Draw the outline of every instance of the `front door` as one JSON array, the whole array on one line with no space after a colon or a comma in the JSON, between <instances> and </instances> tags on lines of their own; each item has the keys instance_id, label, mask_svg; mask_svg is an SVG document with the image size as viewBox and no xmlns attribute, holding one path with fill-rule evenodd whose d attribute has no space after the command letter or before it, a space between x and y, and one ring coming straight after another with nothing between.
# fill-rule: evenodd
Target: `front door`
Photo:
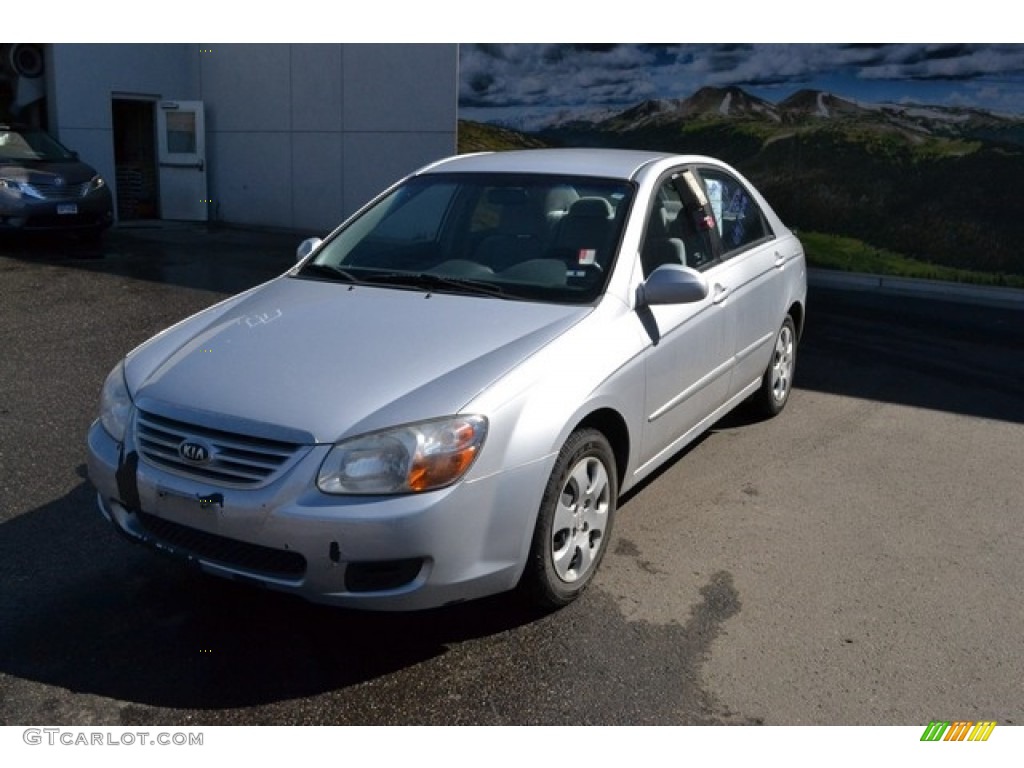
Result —
<instances>
[{"instance_id":1,"label":"front door","mask_svg":"<svg viewBox=\"0 0 1024 768\"><path fill-rule=\"evenodd\" d=\"M647 307L641 310L653 344L645 351L646 389L646 426L641 449L641 470L664 455L676 451L706 425L707 419L726 401L732 369L736 329L730 319L730 308L719 295L711 295L698 302ZM698 227L700 203L686 178L689 172L680 172L666 179L658 189L648 219L641 254L644 279L661 264L685 265L701 271L713 285L722 266L715 260L709 231Z\"/></svg>"},{"instance_id":2,"label":"front door","mask_svg":"<svg viewBox=\"0 0 1024 768\"><path fill-rule=\"evenodd\" d=\"M208 217L208 202L205 151L205 136L203 103L198 101L161 101L157 111L161 219L196 221L206 221Z\"/></svg>"}]
</instances>

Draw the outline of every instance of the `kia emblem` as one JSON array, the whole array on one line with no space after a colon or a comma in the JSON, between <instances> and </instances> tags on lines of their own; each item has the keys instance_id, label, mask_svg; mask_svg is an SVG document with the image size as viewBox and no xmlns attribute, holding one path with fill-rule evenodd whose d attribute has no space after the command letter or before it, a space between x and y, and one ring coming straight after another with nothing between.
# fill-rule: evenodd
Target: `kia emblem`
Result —
<instances>
[{"instance_id":1,"label":"kia emblem","mask_svg":"<svg viewBox=\"0 0 1024 768\"><path fill-rule=\"evenodd\" d=\"M193 464L205 464L210 460L212 452L209 446L203 442L193 439L186 439L178 446L178 452L182 459Z\"/></svg>"}]
</instances>

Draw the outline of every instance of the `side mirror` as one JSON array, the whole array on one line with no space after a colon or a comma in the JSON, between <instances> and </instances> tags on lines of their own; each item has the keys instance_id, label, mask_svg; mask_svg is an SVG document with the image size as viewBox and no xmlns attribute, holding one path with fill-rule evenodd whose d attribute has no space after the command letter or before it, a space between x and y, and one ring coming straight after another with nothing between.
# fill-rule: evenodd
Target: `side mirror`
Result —
<instances>
[{"instance_id":1,"label":"side mirror","mask_svg":"<svg viewBox=\"0 0 1024 768\"><path fill-rule=\"evenodd\" d=\"M305 239L301 242L296 251L296 262L301 261L319 246L322 242L321 238L314 237Z\"/></svg>"},{"instance_id":2,"label":"side mirror","mask_svg":"<svg viewBox=\"0 0 1024 768\"><path fill-rule=\"evenodd\" d=\"M691 268L676 264L665 264L656 268L637 289L637 306L692 303L705 299L709 292L708 284L702 274Z\"/></svg>"}]
</instances>

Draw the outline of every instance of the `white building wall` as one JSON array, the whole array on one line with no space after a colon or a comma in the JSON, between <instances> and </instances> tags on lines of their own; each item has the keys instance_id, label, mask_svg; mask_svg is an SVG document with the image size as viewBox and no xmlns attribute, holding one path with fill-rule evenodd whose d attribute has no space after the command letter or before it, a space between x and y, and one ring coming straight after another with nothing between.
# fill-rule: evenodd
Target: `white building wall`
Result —
<instances>
[{"instance_id":1,"label":"white building wall","mask_svg":"<svg viewBox=\"0 0 1024 768\"><path fill-rule=\"evenodd\" d=\"M115 177L112 120L112 94L133 95L148 98L198 99L199 95L198 67L193 55L196 46L181 44L54 44L47 47L46 77L47 81L47 111L50 131L63 143L75 151L113 185Z\"/></svg>"},{"instance_id":2,"label":"white building wall","mask_svg":"<svg viewBox=\"0 0 1024 768\"><path fill-rule=\"evenodd\" d=\"M205 102L209 194L212 200L211 220L299 230L315 234L325 233L386 186L417 167L456 151L457 111L457 46L444 44L324 44L50 45L49 88L50 126L54 133L109 179L114 179L111 97L116 93L139 93L162 99L199 99Z\"/></svg>"},{"instance_id":3,"label":"white building wall","mask_svg":"<svg viewBox=\"0 0 1024 768\"><path fill-rule=\"evenodd\" d=\"M425 163L455 153L457 128L457 90L458 54L456 45L396 45L345 45L343 61L343 153L346 169L343 197L344 209L351 210L365 202L389 180L394 180Z\"/></svg>"}]
</instances>

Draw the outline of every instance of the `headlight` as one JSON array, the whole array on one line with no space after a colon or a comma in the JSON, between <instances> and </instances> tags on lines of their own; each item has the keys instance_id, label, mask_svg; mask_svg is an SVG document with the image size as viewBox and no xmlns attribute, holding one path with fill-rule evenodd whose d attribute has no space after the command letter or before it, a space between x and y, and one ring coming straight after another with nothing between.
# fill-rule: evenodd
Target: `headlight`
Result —
<instances>
[{"instance_id":1,"label":"headlight","mask_svg":"<svg viewBox=\"0 0 1024 768\"><path fill-rule=\"evenodd\" d=\"M110 373L106 379L101 393L100 416L101 424L111 437L118 442L123 442L126 429L130 418L133 405L124 378L124 364L122 360Z\"/></svg>"},{"instance_id":2,"label":"headlight","mask_svg":"<svg viewBox=\"0 0 1024 768\"><path fill-rule=\"evenodd\" d=\"M428 491L452 484L466 473L478 454L486 435L488 421L482 416L458 416L412 424L368 434L340 442L333 447L320 468L317 484L321 491L332 494L392 494Z\"/></svg>"},{"instance_id":3,"label":"headlight","mask_svg":"<svg viewBox=\"0 0 1024 768\"><path fill-rule=\"evenodd\" d=\"M22 186L20 182L10 179L0 178L0 190L9 192L18 195L22 195Z\"/></svg>"},{"instance_id":4,"label":"headlight","mask_svg":"<svg viewBox=\"0 0 1024 768\"><path fill-rule=\"evenodd\" d=\"M0 190L4 190L18 196L23 196L38 199L44 199L43 194L31 184L26 182L12 179L0 179Z\"/></svg>"}]
</instances>

